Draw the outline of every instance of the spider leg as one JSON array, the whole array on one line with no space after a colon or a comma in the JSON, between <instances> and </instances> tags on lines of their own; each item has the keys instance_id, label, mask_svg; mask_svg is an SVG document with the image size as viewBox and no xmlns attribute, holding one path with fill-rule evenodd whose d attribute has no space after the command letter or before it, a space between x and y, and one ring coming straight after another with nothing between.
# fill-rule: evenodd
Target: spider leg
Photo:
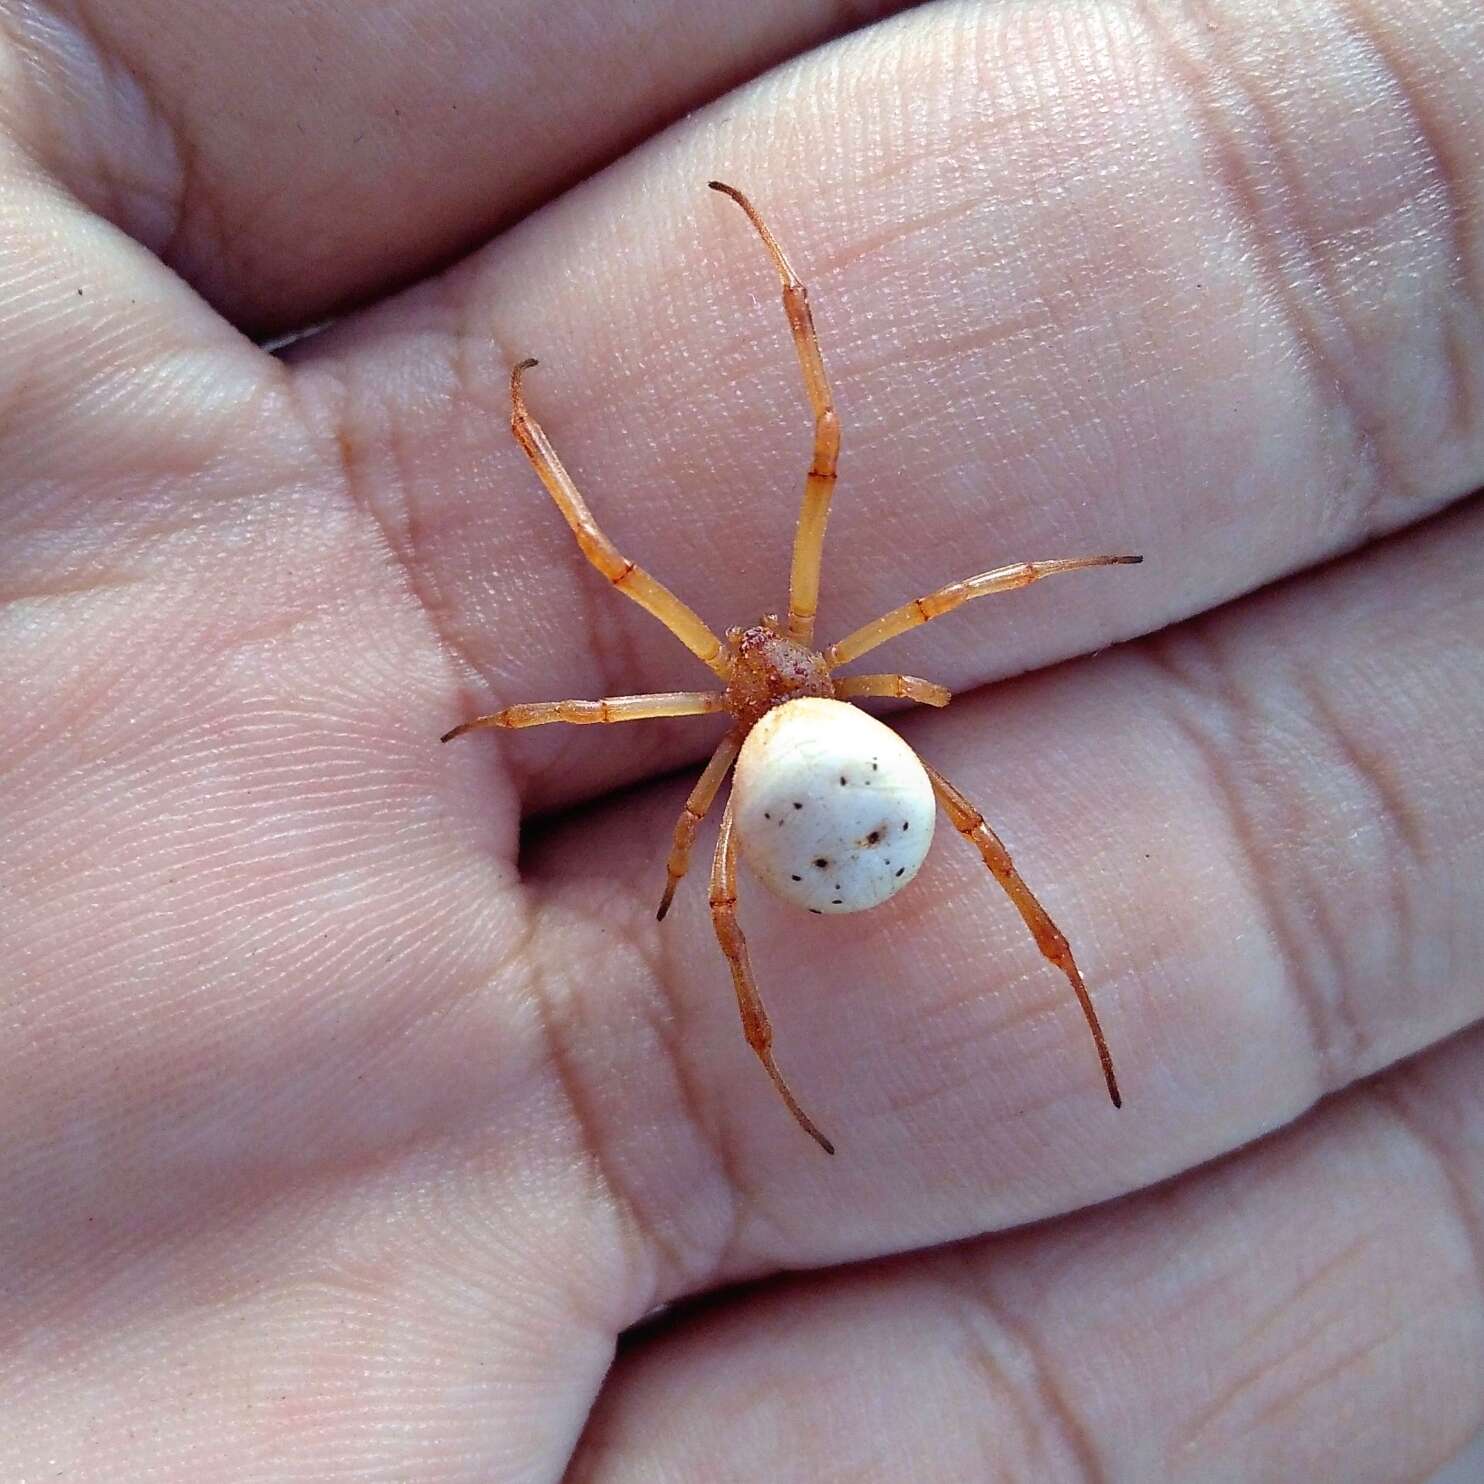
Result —
<instances>
[{"instance_id":1,"label":"spider leg","mask_svg":"<svg viewBox=\"0 0 1484 1484\"><path fill-rule=\"evenodd\" d=\"M795 536L791 570L787 636L812 647L825 528L837 476L840 430L804 284L799 280L779 244L747 197L735 188L714 180L708 186L732 198L747 215L772 259L781 279L783 300L814 419L813 452Z\"/></svg>"},{"instance_id":2,"label":"spider leg","mask_svg":"<svg viewBox=\"0 0 1484 1484\"><path fill-rule=\"evenodd\" d=\"M736 919L737 888L736 847L733 832L732 804L730 798L724 811L712 869L709 902L717 939L730 967L747 1042L760 1059L779 1094L802 1128L831 1156L836 1150L800 1107L779 1070L772 1054L772 1029L752 974L745 940Z\"/></svg>"},{"instance_id":3,"label":"spider leg","mask_svg":"<svg viewBox=\"0 0 1484 1484\"><path fill-rule=\"evenodd\" d=\"M1097 1014L1067 941L1016 870L1006 848L966 797L928 764L923 763L934 790L954 827L978 848L988 868L1015 905L1044 956L1063 971L1073 988L1093 1037L1110 1098L1116 1108L1123 1105L1108 1047Z\"/></svg>"},{"instance_id":4,"label":"spider leg","mask_svg":"<svg viewBox=\"0 0 1484 1484\"><path fill-rule=\"evenodd\" d=\"M891 638L952 611L971 599L1024 587L1051 575L1101 566L1142 563L1143 557L1136 555L1103 555L1087 557L1015 563L946 585L932 593L916 598L857 629L824 651L825 665L831 669L858 658Z\"/></svg>"},{"instance_id":5,"label":"spider leg","mask_svg":"<svg viewBox=\"0 0 1484 1484\"><path fill-rule=\"evenodd\" d=\"M940 708L946 706L951 699L951 692L944 686L917 677L892 673L847 676L834 681L836 698L874 697L904 699Z\"/></svg>"},{"instance_id":6,"label":"spider leg","mask_svg":"<svg viewBox=\"0 0 1484 1484\"><path fill-rule=\"evenodd\" d=\"M656 916L657 920L663 920L668 912L678 885L688 869L691 850L698 827L710 808L740 749L742 738L735 732L728 734L718 746L688 797L674 830L673 844L667 862L667 881Z\"/></svg>"},{"instance_id":7,"label":"spider leg","mask_svg":"<svg viewBox=\"0 0 1484 1484\"><path fill-rule=\"evenodd\" d=\"M589 562L619 590L661 621L672 633L717 674L726 679L729 663L721 642L697 614L667 588L622 555L598 527L571 478L562 465L543 430L527 410L522 388L523 372L539 363L529 358L516 365L511 372L512 431L577 539L578 545Z\"/></svg>"},{"instance_id":8,"label":"spider leg","mask_svg":"<svg viewBox=\"0 0 1484 1484\"><path fill-rule=\"evenodd\" d=\"M673 692L605 698L598 700L566 700L518 704L474 718L455 727L441 737L440 741L447 742L470 731L483 728L517 729L559 722L579 725L623 722L658 718L719 713L726 709L725 696L719 692Z\"/></svg>"}]
</instances>

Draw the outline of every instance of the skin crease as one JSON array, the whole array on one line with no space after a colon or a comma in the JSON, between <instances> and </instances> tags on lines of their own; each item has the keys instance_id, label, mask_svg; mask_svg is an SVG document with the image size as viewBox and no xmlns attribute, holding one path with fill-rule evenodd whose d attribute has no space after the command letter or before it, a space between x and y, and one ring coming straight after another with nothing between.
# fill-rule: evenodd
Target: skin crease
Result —
<instances>
[{"instance_id":1,"label":"skin crease","mask_svg":"<svg viewBox=\"0 0 1484 1484\"><path fill-rule=\"evenodd\" d=\"M687 45L655 46L660 6L607 38L629 102L602 116L568 47L592 53L606 7L421 7L451 59L424 68L395 8L270 8L244 46L237 12L94 2L86 8L0 5L5 210L0 221L0 1127L0 1478L637 1481L716 1479L1421 1480L1484 1422L1484 910L1484 572L1484 321L1484 17L1465 3L924 5L895 17L783 6ZM652 922L670 830L715 721L435 740L460 718L515 701L690 688L706 672L585 567L504 426L511 361L538 354L529 398L606 530L719 628L778 609L809 431L773 278L744 221L703 187L716 174L750 190L809 285L845 435L822 588L822 641L944 581L1014 559L1139 549L1145 566L1069 576L961 610L870 657L959 691L946 713L902 713L902 734L982 807L1076 948L1117 1059L1127 1105L1109 1109L1076 1005L969 849L944 828L917 882L887 907L844 923L798 915L743 877L741 910L785 1073L840 1146L829 1161L794 1126L748 1052L706 915L703 857L661 927ZM353 298L379 301L274 359L232 327L298 326ZM498 239L417 289L392 289L504 220ZM536 47L491 42L491 13ZM302 76L329 27L334 66ZM431 127L458 102L476 126Z\"/></svg>"}]
</instances>

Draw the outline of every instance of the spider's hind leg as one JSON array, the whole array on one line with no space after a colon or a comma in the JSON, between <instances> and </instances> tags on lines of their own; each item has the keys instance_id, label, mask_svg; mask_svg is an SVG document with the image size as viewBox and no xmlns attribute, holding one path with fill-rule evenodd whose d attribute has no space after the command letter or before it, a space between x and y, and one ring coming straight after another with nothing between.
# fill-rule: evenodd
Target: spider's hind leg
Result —
<instances>
[{"instance_id":1,"label":"spider's hind leg","mask_svg":"<svg viewBox=\"0 0 1484 1484\"><path fill-rule=\"evenodd\" d=\"M1107 1043L1093 1003L1072 955L1070 945L1014 867L1009 852L978 811L958 789L924 761L933 789L954 827L979 850L984 862L1016 907L1043 955L1064 972L1079 1002L1093 1038L1110 1099L1116 1108L1123 1104Z\"/></svg>"},{"instance_id":2,"label":"spider's hind leg","mask_svg":"<svg viewBox=\"0 0 1484 1484\"><path fill-rule=\"evenodd\" d=\"M474 718L453 728L439 739L445 743L470 731L486 728L517 729L559 722L578 725L611 723L692 715L715 714L726 709L725 695L718 692L672 692L588 700L566 700L518 704Z\"/></svg>"},{"instance_id":3,"label":"spider's hind leg","mask_svg":"<svg viewBox=\"0 0 1484 1484\"><path fill-rule=\"evenodd\" d=\"M747 1042L763 1064L773 1084L799 1125L831 1156L836 1149L801 1108L775 1062L772 1050L772 1028L752 974L746 943L736 919L737 888L736 847L730 798L724 811L712 870L709 899L715 932L731 972Z\"/></svg>"},{"instance_id":4,"label":"spider's hind leg","mask_svg":"<svg viewBox=\"0 0 1484 1484\"><path fill-rule=\"evenodd\" d=\"M952 698L952 693L943 685L916 677L894 673L855 675L835 679L835 695L841 699L853 699L863 697L905 699L938 708L946 706Z\"/></svg>"},{"instance_id":5,"label":"spider's hind leg","mask_svg":"<svg viewBox=\"0 0 1484 1484\"><path fill-rule=\"evenodd\" d=\"M691 850L698 827L708 812L740 749L742 739L733 731L718 746L688 798L675 827L672 848L667 861L667 881L656 916L657 920L663 920L667 914L680 881L688 869Z\"/></svg>"}]
</instances>

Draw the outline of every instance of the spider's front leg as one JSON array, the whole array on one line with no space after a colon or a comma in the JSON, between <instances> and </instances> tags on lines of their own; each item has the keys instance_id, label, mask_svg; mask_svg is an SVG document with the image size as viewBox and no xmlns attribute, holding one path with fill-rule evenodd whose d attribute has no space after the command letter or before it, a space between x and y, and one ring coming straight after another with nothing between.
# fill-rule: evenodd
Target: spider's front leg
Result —
<instances>
[{"instance_id":1,"label":"spider's front leg","mask_svg":"<svg viewBox=\"0 0 1484 1484\"><path fill-rule=\"evenodd\" d=\"M730 197L743 210L761 239L780 278L783 302L814 421L812 456L796 530L790 577L790 589L786 633L793 639L811 647L817 610L822 553L828 516L837 477L840 442L840 426L809 305L807 289L794 270L782 248L748 197L734 187L713 179L708 187Z\"/></svg>"},{"instance_id":2,"label":"spider's front leg","mask_svg":"<svg viewBox=\"0 0 1484 1484\"><path fill-rule=\"evenodd\" d=\"M677 638L712 670L725 679L729 662L721 641L690 607L642 568L621 554L599 527L544 432L526 405L523 389L523 373L539 363L527 358L512 369L510 383L512 407L511 430L572 532L585 558L618 590L662 622Z\"/></svg>"},{"instance_id":3,"label":"spider's front leg","mask_svg":"<svg viewBox=\"0 0 1484 1484\"><path fill-rule=\"evenodd\" d=\"M834 1155L836 1149L801 1108L779 1070L772 1052L772 1028L752 974L746 943L736 917L737 893L736 844L733 832L733 812L730 798L723 813L711 877L709 902L717 939L730 967L747 1042L762 1063L780 1096L803 1129L829 1154Z\"/></svg>"}]
</instances>

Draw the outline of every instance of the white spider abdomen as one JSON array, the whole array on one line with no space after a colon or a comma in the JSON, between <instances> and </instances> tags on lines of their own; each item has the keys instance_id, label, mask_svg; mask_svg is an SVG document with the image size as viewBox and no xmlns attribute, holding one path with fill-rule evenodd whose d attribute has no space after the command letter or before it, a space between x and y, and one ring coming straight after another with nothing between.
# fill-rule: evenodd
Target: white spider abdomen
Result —
<instances>
[{"instance_id":1,"label":"white spider abdomen","mask_svg":"<svg viewBox=\"0 0 1484 1484\"><path fill-rule=\"evenodd\" d=\"M847 702L818 697L789 700L766 713L748 733L737 760L733 790L734 820L741 852L755 874L781 898L817 913L850 913L876 906L892 897L913 879L927 855L935 822L935 798L928 776L911 748L883 723Z\"/></svg>"}]
</instances>

